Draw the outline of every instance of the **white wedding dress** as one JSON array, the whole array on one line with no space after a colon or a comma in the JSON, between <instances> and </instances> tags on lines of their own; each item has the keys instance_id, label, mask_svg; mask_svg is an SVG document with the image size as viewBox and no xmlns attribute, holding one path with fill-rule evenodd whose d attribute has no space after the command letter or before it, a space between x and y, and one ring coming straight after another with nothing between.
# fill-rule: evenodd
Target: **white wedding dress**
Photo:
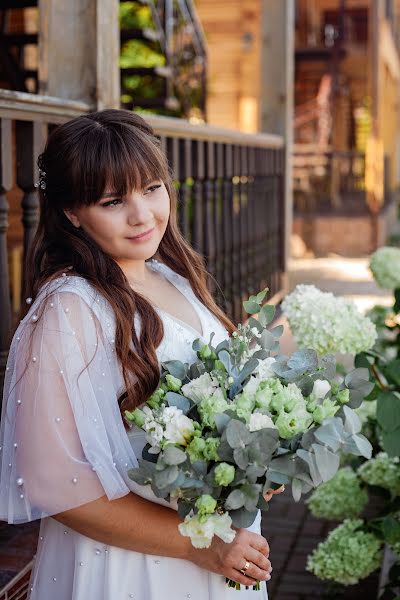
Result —
<instances>
[{"instance_id":1,"label":"white wedding dress","mask_svg":"<svg viewBox=\"0 0 400 600\"><path fill-rule=\"evenodd\" d=\"M94 500L106 494L109 500L121 497L132 491L155 502L165 503L153 495L150 488L138 486L127 475L128 469L135 467L145 442L143 433L138 428L127 434L121 419L117 399L124 388L121 371L114 349L115 322L111 307L84 278L66 275L44 287L19 326L12 341L6 375L0 437L1 443L0 518L14 524L41 518L40 537L30 587L30 600L184 600L267 600L267 593L264 581L260 591L229 589L222 576L206 571L190 562L179 559L144 554L102 544L62 525L52 515ZM200 335L196 330L162 310L156 309L163 321L165 334L157 352L160 361L175 359L191 361L197 357L190 345ZM228 334L222 325L195 296L188 281L160 262L149 260L148 265L162 274L191 302L201 321L204 341L209 341L210 332L215 331L215 342L221 341ZM251 529L260 533L260 513Z\"/></svg>"}]
</instances>

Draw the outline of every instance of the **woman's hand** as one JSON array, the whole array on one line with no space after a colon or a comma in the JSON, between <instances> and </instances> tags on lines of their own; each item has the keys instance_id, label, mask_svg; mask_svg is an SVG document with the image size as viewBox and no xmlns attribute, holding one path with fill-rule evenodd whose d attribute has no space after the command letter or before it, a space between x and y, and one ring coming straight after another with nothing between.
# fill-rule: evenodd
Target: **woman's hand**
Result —
<instances>
[{"instance_id":1,"label":"woman's hand","mask_svg":"<svg viewBox=\"0 0 400 600\"><path fill-rule=\"evenodd\" d=\"M269 552L269 546L266 540L262 535L251 532L245 529L238 529L234 539L230 544L225 543L215 535L211 545L208 549L192 549L189 558L193 562L204 569L221 574L230 579L243 585L252 586L258 581L269 580L272 569L270 561L268 560ZM246 573L245 575L240 571L244 569ZM245 568L247 563L249 563L248 569Z\"/></svg>"},{"instance_id":2,"label":"woman's hand","mask_svg":"<svg viewBox=\"0 0 400 600\"><path fill-rule=\"evenodd\" d=\"M265 501L268 502L271 500L274 495L280 494L285 491L285 486L283 485L281 486L275 490L271 489L273 488L268 489L264 496Z\"/></svg>"}]
</instances>

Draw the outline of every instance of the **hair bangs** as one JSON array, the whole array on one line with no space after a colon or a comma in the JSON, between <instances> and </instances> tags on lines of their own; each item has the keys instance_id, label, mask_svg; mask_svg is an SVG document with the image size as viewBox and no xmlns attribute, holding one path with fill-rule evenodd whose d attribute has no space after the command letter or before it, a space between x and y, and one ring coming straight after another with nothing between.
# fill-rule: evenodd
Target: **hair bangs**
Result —
<instances>
[{"instance_id":1,"label":"hair bangs","mask_svg":"<svg viewBox=\"0 0 400 600\"><path fill-rule=\"evenodd\" d=\"M76 179L73 185L74 189L80 191L79 197L75 197L75 205L91 205L99 201L105 193L111 193L123 197L129 194L132 190L139 191L145 189L149 183L160 180L165 183L170 179L167 161L161 151L158 139L142 132L129 124L123 124L118 129L99 126L93 129L84 141L80 164L76 164Z\"/></svg>"}]
</instances>

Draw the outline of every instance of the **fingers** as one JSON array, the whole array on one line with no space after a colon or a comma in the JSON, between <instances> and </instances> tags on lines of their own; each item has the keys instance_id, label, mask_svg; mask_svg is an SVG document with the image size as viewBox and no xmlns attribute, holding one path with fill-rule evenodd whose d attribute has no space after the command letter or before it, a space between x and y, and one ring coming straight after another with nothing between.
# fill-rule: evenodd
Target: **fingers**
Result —
<instances>
[{"instance_id":1,"label":"fingers","mask_svg":"<svg viewBox=\"0 0 400 600\"><path fill-rule=\"evenodd\" d=\"M253 586L256 584L256 580L246 575L243 575L239 570L235 569L228 569L230 570L225 573L228 578L233 580L234 581L246 586Z\"/></svg>"},{"instance_id":2,"label":"fingers","mask_svg":"<svg viewBox=\"0 0 400 600\"><path fill-rule=\"evenodd\" d=\"M285 491L285 486L283 485L281 486L275 490L274 490L271 488L270 487L264 495L264 498L267 503L268 502L271 500L274 495L276 495L280 494Z\"/></svg>"},{"instance_id":3,"label":"fingers","mask_svg":"<svg viewBox=\"0 0 400 600\"><path fill-rule=\"evenodd\" d=\"M266 557L266 556L257 550L251 547L250 546L246 552L246 557L249 562L254 564L260 569L267 572L271 570L271 563Z\"/></svg>"},{"instance_id":4,"label":"fingers","mask_svg":"<svg viewBox=\"0 0 400 600\"><path fill-rule=\"evenodd\" d=\"M250 566L248 568L245 575L253 579L261 581L265 580L269 580L271 576L270 575L269 570L271 566L270 562L268 560L268 568L264 570L265 569L260 569L258 566L253 563L249 561L250 562Z\"/></svg>"},{"instance_id":5,"label":"fingers","mask_svg":"<svg viewBox=\"0 0 400 600\"><path fill-rule=\"evenodd\" d=\"M251 537L249 542L250 546L254 548L263 554L268 558L270 550L269 547L267 540L261 535L259 534L251 533Z\"/></svg>"}]
</instances>

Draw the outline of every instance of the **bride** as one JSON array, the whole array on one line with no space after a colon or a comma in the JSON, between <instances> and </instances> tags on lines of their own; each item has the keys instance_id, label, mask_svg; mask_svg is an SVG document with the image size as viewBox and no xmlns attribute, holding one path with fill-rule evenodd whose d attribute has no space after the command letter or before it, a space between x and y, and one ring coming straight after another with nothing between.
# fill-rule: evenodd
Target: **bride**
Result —
<instances>
[{"instance_id":1,"label":"bride","mask_svg":"<svg viewBox=\"0 0 400 600\"><path fill-rule=\"evenodd\" d=\"M40 537L30 585L30 600L157 600L164 599L221 600L231 598L267 599L265 583L270 577L269 545L260 532L260 516L249 530L240 529L230 545L215 537L210 549L195 549L178 531L179 516L168 503L155 497L149 488L137 486L126 473L136 466L145 442L143 431L128 428L121 415L144 402L157 387L161 362L173 358L189 362L196 358L191 346L196 337L207 341L214 330L217 343L233 331L233 325L214 302L206 286L206 273L201 259L179 232L176 215L176 197L166 160L149 125L137 115L123 110L106 110L77 118L53 130L39 159L41 218L31 253L26 313L13 337L7 366L1 428L0 518L14 524L41 518ZM261 591L231 590L225 583L226 576L248 587L261 580Z\"/></svg>"}]
</instances>

